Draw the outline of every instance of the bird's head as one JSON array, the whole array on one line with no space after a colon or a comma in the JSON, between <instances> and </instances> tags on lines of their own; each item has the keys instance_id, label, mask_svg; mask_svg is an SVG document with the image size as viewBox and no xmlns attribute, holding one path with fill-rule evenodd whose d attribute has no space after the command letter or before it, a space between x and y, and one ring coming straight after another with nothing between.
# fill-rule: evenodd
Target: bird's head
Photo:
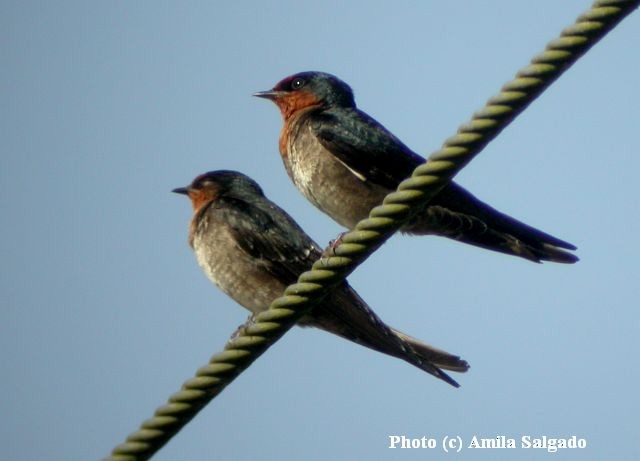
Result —
<instances>
[{"instance_id":1,"label":"bird's head","mask_svg":"<svg viewBox=\"0 0 640 461\"><path fill-rule=\"evenodd\" d=\"M173 189L172 192L180 194L187 195L191 201L195 213L203 207L203 206L224 196L243 198L249 198L263 195L262 189L254 180L243 174L236 171L224 170L217 170L208 172L200 175L195 178L189 186Z\"/></svg>"},{"instance_id":2,"label":"bird's head","mask_svg":"<svg viewBox=\"0 0 640 461\"><path fill-rule=\"evenodd\" d=\"M284 79L277 83L272 90L257 92L254 96L272 100L279 108L285 120L298 111L312 106L325 107L355 107L353 92L347 84L329 73L310 71L295 74Z\"/></svg>"}]
</instances>

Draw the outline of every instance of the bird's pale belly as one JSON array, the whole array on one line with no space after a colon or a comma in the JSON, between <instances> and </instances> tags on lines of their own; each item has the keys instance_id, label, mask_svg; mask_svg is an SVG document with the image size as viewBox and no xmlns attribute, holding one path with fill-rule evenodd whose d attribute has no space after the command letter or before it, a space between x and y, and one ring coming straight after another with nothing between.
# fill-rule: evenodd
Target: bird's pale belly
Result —
<instances>
[{"instance_id":1,"label":"bird's pale belly","mask_svg":"<svg viewBox=\"0 0 640 461\"><path fill-rule=\"evenodd\" d=\"M322 146L311 133L300 133L296 142L289 143L287 169L295 185L309 201L341 225L351 230L362 219L366 218L370 210L375 206L381 204L382 200L389 190L361 179Z\"/></svg>"},{"instance_id":2,"label":"bird's pale belly","mask_svg":"<svg viewBox=\"0 0 640 461\"><path fill-rule=\"evenodd\" d=\"M203 233L199 232L194 236L193 245L198 263L210 280L224 292L237 302L252 312L257 313L266 310L272 301L283 293L285 286L261 267L258 261L252 259L232 242L231 236L223 226L216 226L216 232L207 232L203 238ZM225 247L225 251L219 250Z\"/></svg>"}]
</instances>

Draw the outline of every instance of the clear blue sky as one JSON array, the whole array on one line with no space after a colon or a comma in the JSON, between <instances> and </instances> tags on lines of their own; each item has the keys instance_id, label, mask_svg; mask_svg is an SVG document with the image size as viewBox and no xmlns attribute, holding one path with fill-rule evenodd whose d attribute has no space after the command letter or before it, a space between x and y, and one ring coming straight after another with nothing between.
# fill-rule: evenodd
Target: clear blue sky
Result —
<instances>
[{"instance_id":1,"label":"clear blue sky","mask_svg":"<svg viewBox=\"0 0 640 461\"><path fill-rule=\"evenodd\" d=\"M537 52L591 4L588 0L497 2L55 2L3 1L0 7L1 71L0 201L3 217L0 242L0 352L2 359L0 444L7 459L89 460L104 457L221 347L247 313L212 286L200 271L186 242L190 204L169 191L208 169L237 169L250 175L322 245L342 230L306 202L288 180L276 148L281 119L272 103L249 96L300 70L323 70L340 76L354 88L357 103L417 151L428 155ZM587 450L556 453L557 459L631 459L640 457L638 339L640 284L640 211L638 169L640 13L636 12L584 57L462 172L458 181L498 208L579 246L577 265L535 264L436 238L394 237L349 279L387 323L466 358L472 366L457 391L410 366L318 331L293 329L158 453L155 459L372 459L438 459L442 452L387 450L388 435L425 436L578 436L588 439ZM456 459L549 459L546 451L467 451Z\"/></svg>"}]
</instances>

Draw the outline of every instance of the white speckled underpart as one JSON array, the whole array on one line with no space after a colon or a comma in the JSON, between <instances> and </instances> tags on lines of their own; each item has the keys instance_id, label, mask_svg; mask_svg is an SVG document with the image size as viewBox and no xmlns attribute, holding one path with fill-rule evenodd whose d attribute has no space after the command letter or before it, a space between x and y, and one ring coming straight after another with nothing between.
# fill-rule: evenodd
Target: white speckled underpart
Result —
<instances>
[{"instance_id":1,"label":"white speckled underpart","mask_svg":"<svg viewBox=\"0 0 640 461\"><path fill-rule=\"evenodd\" d=\"M341 225L349 229L353 228L358 221L368 216L370 209L375 206L381 204L382 200L389 190L369 182L363 181L322 146L307 124L295 123L294 128L289 135L288 144L289 164L287 170L291 178L303 195L318 208L330 216Z\"/></svg>"},{"instance_id":2,"label":"white speckled underpart","mask_svg":"<svg viewBox=\"0 0 640 461\"><path fill-rule=\"evenodd\" d=\"M198 263L209 279L223 291L237 302L254 313L258 313L267 309L273 299L281 295L285 286L274 277L263 269L255 260L235 244L230 244L233 240L227 226L217 220L214 210L208 210L200 221L193 242L194 250ZM208 227L215 227L214 232L205 232Z\"/></svg>"}]
</instances>

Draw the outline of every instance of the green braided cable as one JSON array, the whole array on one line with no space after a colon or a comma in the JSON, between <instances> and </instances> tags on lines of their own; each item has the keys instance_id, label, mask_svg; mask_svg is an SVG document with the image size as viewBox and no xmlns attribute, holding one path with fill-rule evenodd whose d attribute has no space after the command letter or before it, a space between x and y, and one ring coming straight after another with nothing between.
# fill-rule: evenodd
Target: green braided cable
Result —
<instances>
[{"instance_id":1,"label":"green braided cable","mask_svg":"<svg viewBox=\"0 0 640 461\"><path fill-rule=\"evenodd\" d=\"M460 127L456 135L448 139L440 150L432 154L426 163L416 168L411 177L400 184L398 190L385 197L383 204L373 209L368 219L359 222L354 230L346 234L335 248L326 250L326 255L315 263L310 271L302 273L297 282L286 289L283 296L273 301L268 309L244 325L225 346L224 351L213 356L208 364L198 370L195 376L183 384L182 389L170 397L168 403L157 409L153 417L143 422L140 429L127 437L126 442L114 448L108 461L132 461L147 460L256 359L282 336L332 288L343 280L387 239L414 213L422 207L529 104L583 54L640 4L640 0L599 0L572 25L561 33L560 37L550 42L544 51L533 59L530 65L519 71L515 79L504 85L500 93L489 100L486 106L474 115L471 121Z\"/></svg>"}]
</instances>

